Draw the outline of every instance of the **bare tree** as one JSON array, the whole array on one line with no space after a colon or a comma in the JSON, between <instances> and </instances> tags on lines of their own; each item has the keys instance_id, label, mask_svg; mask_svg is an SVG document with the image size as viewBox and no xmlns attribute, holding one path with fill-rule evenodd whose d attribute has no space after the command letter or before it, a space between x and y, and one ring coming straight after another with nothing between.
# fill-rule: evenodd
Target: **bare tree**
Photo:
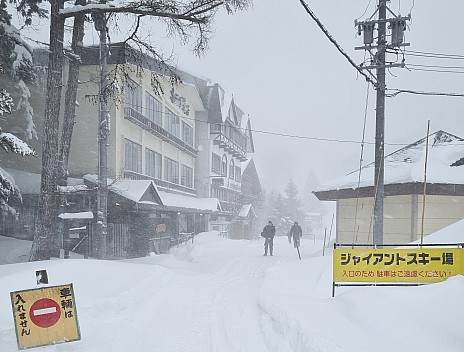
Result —
<instances>
[{"instance_id":1,"label":"bare tree","mask_svg":"<svg viewBox=\"0 0 464 352\"><path fill-rule=\"evenodd\" d=\"M77 17L98 13L103 13L107 15L130 14L135 18L135 24L132 32L127 40L131 40L153 55L158 56L156 48L140 39L138 35L141 19L145 17L151 17L164 20L167 25L168 31L179 34L182 40L187 41L191 38L195 38L194 52L203 53L207 48L211 34L211 23L218 10L223 7L230 13L239 10L244 10L251 4L251 0L148 0L130 1L115 5L103 3L99 4L82 4L77 2L74 6L64 9L62 0L50 0L51 7L50 20L50 45L47 84L47 97L44 120L44 132L42 152L42 167L41 190L39 201L39 208L38 231L35 237L30 260L43 260L59 254L59 239L55 228L58 209L56 193L58 182L58 177L65 175L67 168L67 154L69 150L71 135L62 135L61 147L58 142L59 130L60 103L62 86L64 28L65 20L73 17L79 28L82 18ZM77 75L69 76L74 82L68 82L67 102L66 106L70 109L70 104L74 104L77 87ZM68 109L65 124L73 123L74 114L68 114ZM79 49L77 45L73 49L75 54L79 55ZM79 39L80 34L76 32L74 36Z\"/></svg>"}]
</instances>

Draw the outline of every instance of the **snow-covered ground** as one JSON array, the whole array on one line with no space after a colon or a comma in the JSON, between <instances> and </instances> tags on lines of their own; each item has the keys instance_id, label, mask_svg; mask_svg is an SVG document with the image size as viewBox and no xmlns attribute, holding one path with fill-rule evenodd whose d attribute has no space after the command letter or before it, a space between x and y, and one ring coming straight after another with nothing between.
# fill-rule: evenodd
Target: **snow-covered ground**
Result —
<instances>
[{"instance_id":1,"label":"snow-covered ground","mask_svg":"<svg viewBox=\"0 0 464 352\"><path fill-rule=\"evenodd\" d=\"M198 235L194 242L173 249L170 254L123 261L109 261L76 259L8 264L26 259L31 242L0 238L0 278L0 352L17 351L15 331L9 292L35 288L35 270L47 269L51 286L73 283L81 333L80 341L36 348L37 351L121 352L136 351L186 352L261 352L270 351L345 352L382 351L460 352L464 350L463 305L464 277L458 276L441 283L417 287L353 287L336 289L336 296L332 299L332 256L329 248L322 257L322 242L303 238L301 250L302 261L284 236L275 238L274 256L263 257L263 241L229 240L212 232ZM427 238L427 242L464 242L464 220Z\"/></svg>"}]
</instances>

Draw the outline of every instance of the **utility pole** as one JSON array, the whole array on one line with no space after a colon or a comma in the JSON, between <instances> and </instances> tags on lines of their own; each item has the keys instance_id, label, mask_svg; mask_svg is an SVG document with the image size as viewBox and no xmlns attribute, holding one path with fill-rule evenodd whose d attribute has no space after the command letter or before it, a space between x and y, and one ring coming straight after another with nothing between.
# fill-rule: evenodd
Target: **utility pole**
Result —
<instances>
[{"instance_id":1,"label":"utility pole","mask_svg":"<svg viewBox=\"0 0 464 352\"><path fill-rule=\"evenodd\" d=\"M404 42L404 31L406 28L406 21L410 20L410 14L406 17L397 16L388 8L387 3L390 0L379 0L378 6L375 12L368 20L360 22L355 21L355 26L357 27L359 36L363 32L364 46L354 48L357 50L365 50L369 52L371 56L371 63L365 67L364 63L360 68L365 69L372 75L371 70L375 69L377 82L376 115L375 154L374 189L374 210L373 233L373 245L383 245L384 241L383 236L384 190L384 162L385 150L384 145L385 123L385 102L386 80L386 68L397 67L404 67L404 58L400 63L396 62L386 62L386 56L388 52L398 54L400 47L409 46L409 44ZM390 34L390 41L388 41L387 34L387 22L389 24ZM377 45L373 45L375 31L377 31ZM373 18L378 12L378 20ZM392 17L386 17L388 12Z\"/></svg>"},{"instance_id":2,"label":"utility pole","mask_svg":"<svg viewBox=\"0 0 464 352\"><path fill-rule=\"evenodd\" d=\"M105 91L107 87L106 78L107 54L107 19L105 13L93 13L92 16L96 30L100 32L99 59L99 69L100 73L99 92L99 104L98 147L98 166L97 211L97 236L94 247L98 258L103 258L106 256L107 224L107 151L109 129L109 115L107 109L107 100Z\"/></svg>"}]
</instances>

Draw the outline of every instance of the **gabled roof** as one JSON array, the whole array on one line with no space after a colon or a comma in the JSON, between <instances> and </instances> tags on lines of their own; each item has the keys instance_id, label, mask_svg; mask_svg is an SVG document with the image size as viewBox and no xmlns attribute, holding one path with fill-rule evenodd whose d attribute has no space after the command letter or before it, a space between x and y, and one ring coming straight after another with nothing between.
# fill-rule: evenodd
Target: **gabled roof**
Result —
<instances>
[{"instance_id":1,"label":"gabled roof","mask_svg":"<svg viewBox=\"0 0 464 352\"><path fill-rule=\"evenodd\" d=\"M243 205L238 213L238 217L241 218L252 218L256 217L256 214L252 204L246 204L244 205Z\"/></svg>"},{"instance_id":2,"label":"gabled roof","mask_svg":"<svg viewBox=\"0 0 464 352\"><path fill-rule=\"evenodd\" d=\"M244 112L237 106L233 97L233 95L231 101L229 108L228 115L227 115L230 120L238 127L240 128L241 127L242 119L244 115Z\"/></svg>"},{"instance_id":3,"label":"gabled roof","mask_svg":"<svg viewBox=\"0 0 464 352\"><path fill-rule=\"evenodd\" d=\"M150 180L130 180L126 179L112 180L108 179L108 190L124 198L137 204L158 205L164 205L159 195L156 184ZM84 180L95 184L97 183L97 175L84 175Z\"/></svg>"},{"instance_id":4,"label":"gabled roof","mask_svg":"<svg viewBox=\"0 0 464 352\"><path fill-rule=\"evenodd\" d=\"M464 156L464 139L440 130L429 136L429 144L427 166L427 184L434 187L426 186L431 194L447 194L453 189L459 193L460 189L464 190L464 166L460 161ZM420 194L422 188L420 186L424 181L424 174L426 138L423 138L386 156L384 161L385 167L384 175L385 193L392 192L392 194ZM318 187L314 192L317 197L324 200L346 198L353 196L353 190L360 189L367 196L372 193L374 182L374 162L363 167L360 175L358 170L352 172L347 175L329 182Z\"/></svg>"},{"instance_id":5,"label":"gabled roof","mask_svg":"<svg viewBox=\"0 0 464 352\"><path fill-rule=\"evenodd\" d=\"M255 152L253 139L252 132L251 123L249 117L246 125L245 134L247 137L249 142L247 145L247 152L252 153L254 153Z\"/></svg>"},{"instance_id":6,"label":"gabled roof","mask_svg":"<svg viewBox=\"0 0 464 352\"><path fill-rule=\"evenodd\" d=\"M247 161L243 171L242 178L241 189L242 193L249 195L257 195L262 193L262 188L253 158L252 158Z\"/></svg>"},{"instance_id":7,"label":"gabled roof","mask_svg":"<svg viewBox=\"0 0 464 352\"><path fill-rule=\"evenodd\" d=\"M210 87L210 91L208 95L208 99L207 103L209 123L222 123L223 121L222 111L223 101L223 91L219 84L215 83L214 85Z\"/></svg>"}]
</instances>

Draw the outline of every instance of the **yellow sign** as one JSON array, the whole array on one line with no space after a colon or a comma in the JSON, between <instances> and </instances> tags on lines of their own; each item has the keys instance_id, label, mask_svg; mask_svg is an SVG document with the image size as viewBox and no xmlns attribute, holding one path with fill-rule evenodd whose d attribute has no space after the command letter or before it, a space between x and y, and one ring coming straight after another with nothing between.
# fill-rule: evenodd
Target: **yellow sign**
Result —
<instances>
[{"instance_id":1,"label":"yellow sign","mask_svg":"<svg viewBox=\"0 0 464 352\"><path fill-rule=\"evenodd\" d=\"M452 276L460 274L464 276L464 249L460 248L436 248L382 249L355 249L335 248L333 256L333 282L379 282L402 283L427 283L443 281Z\"/></svg>"},{"instance_id":2,"label":"yellow sign","mask_svg":"<svg viewBox=\"0 0 464 352\"><path fill-rule=\"evenodd\" d=\"M72 283L67 285L48 287L21 291L11 292L10 294L15 324L18 346L20 349L80 340L80 332L77 317L77 313Z\"/></svg>"}]
</instances>

